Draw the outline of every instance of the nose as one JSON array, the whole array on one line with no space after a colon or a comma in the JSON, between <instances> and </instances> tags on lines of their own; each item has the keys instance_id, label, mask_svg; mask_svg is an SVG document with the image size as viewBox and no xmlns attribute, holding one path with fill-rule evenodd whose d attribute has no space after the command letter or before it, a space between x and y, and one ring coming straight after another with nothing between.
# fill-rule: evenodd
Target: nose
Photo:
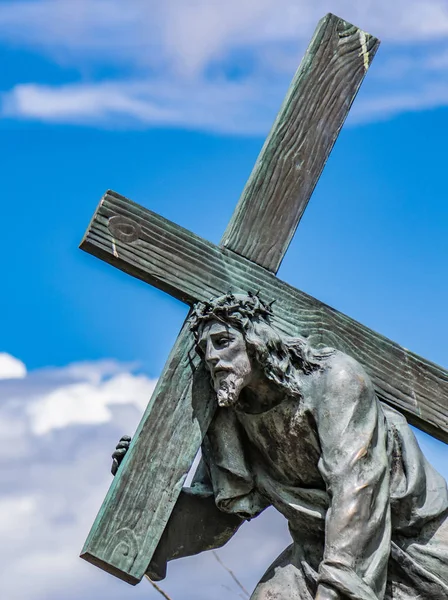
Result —
<instances>
[{"instance_id":1,"label":"nose","mask_svg":"<svg viewBox=\"0 0 448 600\"><path fill-rule=\"evenodd\" d=\"M205 360L209 367L214 367L219 361L219 357L216 349L210 339L209 341L208 339L205 354Z\"/></svg>"}]
</instances>

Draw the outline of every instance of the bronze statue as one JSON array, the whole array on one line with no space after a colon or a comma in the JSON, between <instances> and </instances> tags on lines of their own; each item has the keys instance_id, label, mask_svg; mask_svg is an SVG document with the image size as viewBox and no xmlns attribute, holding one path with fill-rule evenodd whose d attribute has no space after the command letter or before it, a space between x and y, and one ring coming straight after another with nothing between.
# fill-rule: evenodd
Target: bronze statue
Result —
<instances>
[{"instance_id":1,"label":"bronze statue","mask_svg":"<svg viewBox=\"0 0 448 600\"><path fill-rule=\"evenodd\" d=\"M243 521L255 517L271 504L287 518L293 542L270 567L252 594L252 600L448 600L448 495L446 483L424 457L403 415L377 400L371 380L357 361L334 348L312 348L304 338L289 338L279 333L270 324L272 309L255 294L229 294L195 306L189 319L199 351L209 371L219 408L202 446L203 462L190 488L184 489L148 571L153 578L164 578L167 560L219 546L227 541ZM114 473L130 442L125 437L114 452Z\"/></svg>"}]
</instances>

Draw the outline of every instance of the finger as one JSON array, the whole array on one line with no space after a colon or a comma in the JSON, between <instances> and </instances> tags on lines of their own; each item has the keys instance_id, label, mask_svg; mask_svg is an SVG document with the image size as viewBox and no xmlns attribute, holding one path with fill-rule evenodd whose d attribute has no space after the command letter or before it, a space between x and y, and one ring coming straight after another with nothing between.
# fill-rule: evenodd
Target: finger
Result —
<instances>
[{"instance_id":1,"label":"finger","mask_svg":"<svg viewBox=\"0 0 448 600\"><path fill-rule=\"evenodd\" d=\"M111 468L111 474L115 476L117 472L119 464L117 460L114 457L113 462Z\"/></svg>"},{"instance_id":2,"label":"finger","mask_svg":"<svg viewBox=\"0 0 448 600\"><path fill-rule=\"evenodd\" d=\"M131 441L131 437L129 435L125 435L121 437L120 441L129 442Z\"/></svg>"},{"instance_id":3,"label":"finger","mask_svg":"<svg viewBox=\"0 0 448 600\"><path fill-rule=\"evenodd\" d=\"M130 442L123 442L121 441L117 444L116 449L120 449L123 448L128 449L129 447Z\"/></svg>"},{"instance_id":4,"label":"finger","mask_svg":"<svg viewBox=\"0 0 448 600\"><path fill-rule=\"evenodd\" d=\"M120 460L123 458L126 453L126 449L118 449L114 451L112 455L112 458Z\"/></svg>"}]
</instances>

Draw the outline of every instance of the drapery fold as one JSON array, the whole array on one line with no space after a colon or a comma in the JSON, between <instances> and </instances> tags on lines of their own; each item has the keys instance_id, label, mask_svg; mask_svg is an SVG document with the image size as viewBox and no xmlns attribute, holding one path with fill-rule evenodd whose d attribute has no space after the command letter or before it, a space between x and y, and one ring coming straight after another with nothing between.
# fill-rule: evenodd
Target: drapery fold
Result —
<instances>
[{"instance_id":1,"label":"drapery fold","mask_svg":"<svg viewBox=\"0 0 448 600\"><path fill-rule=\"evenodd\" d=\"M279 481L277 475L260 456L259 450L247 436L238 414L232 410L219 410L203 444L203 454L208 467L216 503L220 510L250 519L272 504L288 519L294 542L300 544L316 538L316 553L309 558L309 570L317 572L317 583L329 584L344 600L413 599L424 593L435 600L448 600L448 526L442 526L448 514L448 495L445 481L425 459L403 416L377 400L371 387L367 385L354 406L334 407L339 418L331 427L324 426L322 419L331 419L334 415L319 415L319 410L313 413L317 426L327 433L321 441L321 457L318 468L325 486L310 487ZM403 579L414 581L415 592L395 591L387 577L398 572ZM416 578L416 571L420 571L419 584ZM430 537L431 528L437 533Z\"/></svg>"}]
</instances>

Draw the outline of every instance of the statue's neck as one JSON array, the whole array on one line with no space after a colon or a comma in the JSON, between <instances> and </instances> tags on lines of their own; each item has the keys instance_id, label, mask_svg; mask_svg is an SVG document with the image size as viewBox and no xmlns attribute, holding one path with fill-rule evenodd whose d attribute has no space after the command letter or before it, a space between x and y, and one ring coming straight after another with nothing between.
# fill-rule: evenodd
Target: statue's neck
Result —
<instances>
[{"instance_id":1,"label":"statue's neck","mask_svg":"<svg viewBox=\"0 0 448 600\"><path fill-rule=\"evenodd\" d=\"M242 390L236 409L240 411L251 414L258 414L267 411L281 403L286 397L285 391L278 385L263 376L251 385Z\"/></svg>"}]
</instances>

